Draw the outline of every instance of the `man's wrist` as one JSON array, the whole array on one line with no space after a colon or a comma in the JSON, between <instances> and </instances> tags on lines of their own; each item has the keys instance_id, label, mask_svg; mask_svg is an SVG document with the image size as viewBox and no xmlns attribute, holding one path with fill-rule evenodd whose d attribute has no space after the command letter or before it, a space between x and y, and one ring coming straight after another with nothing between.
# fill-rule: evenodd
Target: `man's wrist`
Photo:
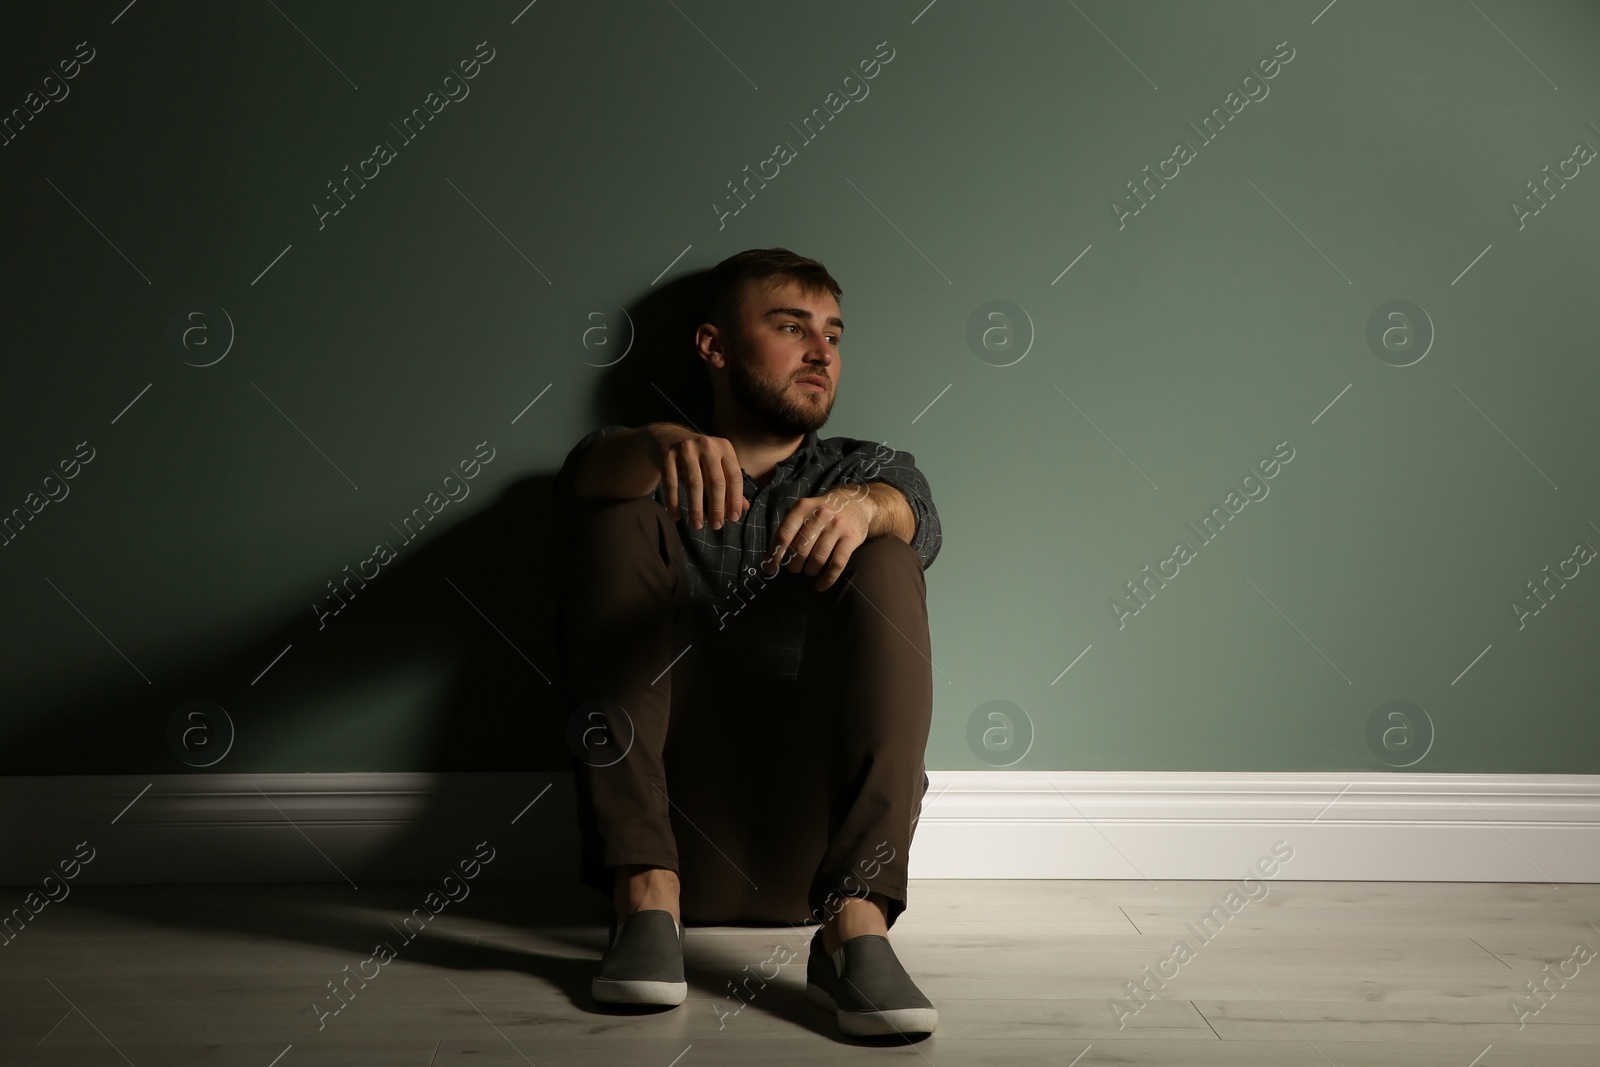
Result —
<instances>
[{"instance_id":1,"label":"man's wrist","mask_svg":"<svg viewBox=\"0 0 1600 1067\"><path fill-rule=\"evenodd\" d=\"M893 486L882 482L867 483L867 492L864 505L868 510L868 536L892 535L908 543L916 536L916 518L908 500L902 492Z\"/></svg>"},{"instance_id":2,"label":"man's wrist","mask_svg":"<svg viewBox=\"0 0 1600 1067\"><path fill-rule=\"evenodd\" d=\"M868 536L874 536L883 531L875 528L882 520L882 510L876 497L874 487L870 482L856 487L859 494L857 502L865 514Z\"/></svg>"}]
</instances>

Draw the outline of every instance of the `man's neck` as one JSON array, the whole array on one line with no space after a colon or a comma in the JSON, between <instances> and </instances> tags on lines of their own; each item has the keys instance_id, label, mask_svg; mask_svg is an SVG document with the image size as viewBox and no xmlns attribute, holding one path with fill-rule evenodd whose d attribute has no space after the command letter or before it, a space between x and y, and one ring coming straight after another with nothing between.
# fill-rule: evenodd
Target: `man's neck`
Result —
<instances>
[{"instance_id":1,"label":"man's neck","mask_svg":"<svg viewBox=\"0 0 1600 1067\"><path fill-rule=\"evenodd\" d=\"M794 453L805 440L805 434L789 437L775 434L766 426L736 415L715 417L711 434L728 440L733 444L742 469L763 488L770 479L776 465Z\"/></svg>"}]
</instances>

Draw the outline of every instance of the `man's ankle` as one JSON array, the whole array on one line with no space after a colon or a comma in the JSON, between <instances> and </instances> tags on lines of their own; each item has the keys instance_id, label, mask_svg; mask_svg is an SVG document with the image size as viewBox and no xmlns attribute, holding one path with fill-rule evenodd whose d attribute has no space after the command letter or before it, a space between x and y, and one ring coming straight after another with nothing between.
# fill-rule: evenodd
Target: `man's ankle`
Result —
<instances>
[{"instance_id":1,"label":"man's ankle","mask_svg":"<svg viewBox=\"0 0 1600 1067\"><path fill-rule=\"evenodd\" d=\"M644 865L622 865L617 867L613 895L614 909L619 918L624 918L638 911L656 909L668 911L681 926L681 917L679 904L680 886L676 872L666 868Z\"/></svg>"},{"instance_id":2,"label":"man's ankle","mask_svg":"<svg viewBox=\"0 0 1600 1067\"><path fill-rule=\"evenodd\" d=\"M845 941L862 934L873 933L887 937L886 907L887 899L875 893L864 900L856 897L847 898L836 913L823 923L823 946L825 953L831 955Z\"/></svg>"}]
</instances>

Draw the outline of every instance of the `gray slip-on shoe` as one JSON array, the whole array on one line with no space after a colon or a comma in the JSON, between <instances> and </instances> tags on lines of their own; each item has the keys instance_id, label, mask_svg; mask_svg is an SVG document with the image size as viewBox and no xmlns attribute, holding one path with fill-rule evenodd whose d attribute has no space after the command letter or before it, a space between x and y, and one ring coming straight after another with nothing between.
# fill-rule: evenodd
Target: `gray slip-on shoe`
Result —
<instances>
[{"instance_id":1,"label":"gray slip-on shoe","mask_svg":"<svg viewBox=\"0 0 1600 1067\"><path fill-rule=\"evenodd\" d=\"M609 943L591 987L592 996L598 1002L640 1005L679 1005L686 999L687 991L683 962L683 930L668 911L661 909L643 909L619 921L613 914Z\"/></svg>"},{"instance_id":2,"label":"gray slip-on shoe","mask_svg":"<svg viewBox=\"0 0 1600 1067\"><path fill-rule=\"evenodd\" d=\"M905 971L886 937L870 933L845 940L831 958L824 953L820 927L813 939L807 966L807 999L834 1012L840 1031L850 1036L874 1036L933 1032L937 1025L937 1011Z\"/></svg>"}]
</instances>

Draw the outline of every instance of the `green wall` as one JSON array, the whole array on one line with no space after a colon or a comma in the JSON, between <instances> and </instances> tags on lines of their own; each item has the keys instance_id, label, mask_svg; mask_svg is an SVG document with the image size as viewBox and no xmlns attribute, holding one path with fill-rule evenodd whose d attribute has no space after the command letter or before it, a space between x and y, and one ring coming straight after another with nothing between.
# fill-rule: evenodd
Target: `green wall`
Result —
<instances>
[{"instance_id":1,"label":"green wall","mask_svg":"<svg viewBox=\"0 0 1600 1067\"><path fill-rule=\"evenodd\" d=\"M0 553L0 773L175 773L214 757L225 731L178 710L201 700L225 709L237 735L211 771L565 769L550 610L559 583L549 484L571 444L595 425L669 417L693 384L676 334L695 274L743 247L783 245L823 260L845 287L840 400L824 433L870 438L912 452L933 486L946 540L928 579L936 690L929 768L1600 772L1600 578L1584 560L1600 542L1592 309L1599 265L1600 8L1580 3L894 3L470 3L466 5L36 4L9 8L0 108L71 91L10 128L0 159L6 210L1 510L23 509ZM410 142L395 128L474 53L489 58ZM337 614L326 585L388 543L374 579ZM736 214L728 185L748 167L778 171ZM336 215L327 185L348 166L373 176ZM400 524L433 493L442 510L412 539ZM1141 606L1127 587L1148 568L1170 576ZM1544 606L1529 585L1563 568L1570 578ZM1216 505L1227 521L1209 542L1190 529ZM796 129L816 107L830 118L810 142ZM212 732L173 740L174 716ZM94 50L67 81L59 64Z\"/></svg>"}]
</instances>

